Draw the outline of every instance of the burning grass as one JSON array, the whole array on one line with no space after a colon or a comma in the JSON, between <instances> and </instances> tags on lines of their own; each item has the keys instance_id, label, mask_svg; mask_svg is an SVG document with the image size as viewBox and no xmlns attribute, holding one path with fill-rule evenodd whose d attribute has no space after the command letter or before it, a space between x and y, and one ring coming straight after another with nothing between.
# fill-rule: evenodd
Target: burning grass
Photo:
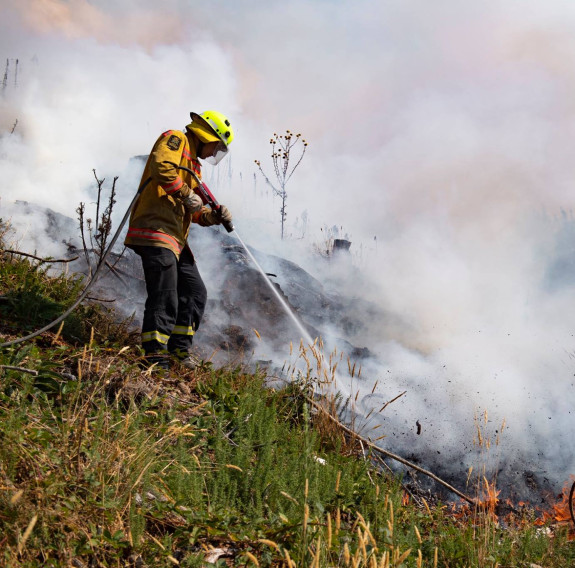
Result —
<instances>
[{"instance_id":1,"label":"burning grass","mask_svg":"<svg viewBox=\"0 0 575 568\"><path fill-rule=\"evenodd\" d=\"M537 525L542 526L550 524L555 524L566 525L572 528L570 523L575 522L573 519L574 511L575 476L571 476L571 478L565 483L561 492L557 497L556 501L552 503L548 511L543 511L542 515L536 522ZM573 531L569 534L571 540L575 539L575 534Z\"/></svg>"}]
</instances>

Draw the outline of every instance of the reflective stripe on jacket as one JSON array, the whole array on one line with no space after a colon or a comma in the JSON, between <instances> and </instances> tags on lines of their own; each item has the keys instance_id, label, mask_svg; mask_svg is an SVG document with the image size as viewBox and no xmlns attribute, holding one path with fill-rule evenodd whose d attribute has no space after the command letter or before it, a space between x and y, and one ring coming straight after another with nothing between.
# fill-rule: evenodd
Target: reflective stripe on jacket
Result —
<instances>
[{"instance_id":1,"label":"reflective stripe on jacket","mask_svg":"<svg viewBox=\"0 0 575 568\"><path fill-rule=\"evenodd\" d=\"M183 170L177 170L170 162L192 169L201 179L201 169L192 137L183 131L170 130L162 134L157 140L147 161L142 177L141 184L150 177L152 178L136 202L131 214L128 232L124 244L129 247L133 245L156 246L167 248L173 251L178 258L186 243L191 222L198 222L202 212L195 213L193 218L185 209L181 199L188 196L197 185L191 174Z\"/></svg>"}]
</instances>

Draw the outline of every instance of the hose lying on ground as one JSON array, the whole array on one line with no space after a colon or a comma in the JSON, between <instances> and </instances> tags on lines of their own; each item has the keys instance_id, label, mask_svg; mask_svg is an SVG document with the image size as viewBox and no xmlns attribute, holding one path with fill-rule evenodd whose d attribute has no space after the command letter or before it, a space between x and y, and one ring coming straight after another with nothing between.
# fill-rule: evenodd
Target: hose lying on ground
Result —
<instances>
[{"instance_id":1,"label":"hose lying on ground","mask_svg":"<svg viewBox=\"0 0 575 568\"><path fill-rule=\"evenodd\" d=\"M106 259L114 246L124 226L128 219L134 205L137 199L152 178L150 176L140 187L129 206L114 236L99 262L93 275L81 294L75 302L62 315L39 330L28 335L11 341L0 344L0 348L8 347L14 345L27 341L43 333L60 323L73 312L76 308L86 297L90 289L96 281L102 268L106 265Z\"/></svg>"}]
</instances>

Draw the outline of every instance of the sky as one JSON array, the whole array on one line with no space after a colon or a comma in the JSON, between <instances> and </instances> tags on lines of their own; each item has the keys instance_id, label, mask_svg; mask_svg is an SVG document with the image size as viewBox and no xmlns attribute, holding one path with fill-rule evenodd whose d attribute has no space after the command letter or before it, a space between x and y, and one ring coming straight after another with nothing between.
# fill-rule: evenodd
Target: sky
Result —
<instances>
[{"instance_id":1,"label":"sky","mask_svg":"<svg viewBox=\"0 0 575 568\"><path fill-rule=\"evenodd\" d=\"M504 419L515 428L514 444L529 447L531 438L520 433L535 428L535 438L559 447L572 424L575 341L575 281L572 210L575 204L575 4L569 0L509 0L482 2L463 0L367 0L217 1L0 0L0 62L5 70L0 96L0 217L14 200L28 200L74 218L78 203L94 198L93 168L103 177L119 176L119 208L127 207L139 181L130 158L147 153L160 132L185 126L190 112L217 109L229 117L236 133L229 158L214 171L205 165L204 176L219 200L231 208L237 230L248 244L294 259L313 270L308 251L320 248L329 235L350 238L354 263L341 287L376 302L395 317L385 322L372 321L365 341L397 378L391 391L405 383L410 391L397 412L421 417L430 401L448 392L469 393L465 404L453 393L448 397L454 413L469 417L478 409L490 409L495 425ZM287 241L280 242L279 200L274 199L255 166L256 158L271 176L270 136L290 130L307 139L306 155L288 184ZM564 455L566 471L575 467Z\"/></svg>"}]
</instances>

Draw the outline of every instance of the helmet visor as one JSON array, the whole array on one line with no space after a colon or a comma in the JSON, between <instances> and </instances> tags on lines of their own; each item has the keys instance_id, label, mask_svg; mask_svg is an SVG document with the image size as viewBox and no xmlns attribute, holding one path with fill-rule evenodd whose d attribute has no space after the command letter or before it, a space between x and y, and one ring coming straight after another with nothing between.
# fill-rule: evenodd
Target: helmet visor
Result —
<instances>
[{"instance_id":1,"label":"helmet visor","mask_svg":"<svg viewBox=\"0 0 575 568\"><path fill-rule=\"evenodd\" d=\"M228 153L228 148L224 142L219 142L214 151L212 155L203 159L209 164L216 166Z\"/></svg>"}]
</instances>

